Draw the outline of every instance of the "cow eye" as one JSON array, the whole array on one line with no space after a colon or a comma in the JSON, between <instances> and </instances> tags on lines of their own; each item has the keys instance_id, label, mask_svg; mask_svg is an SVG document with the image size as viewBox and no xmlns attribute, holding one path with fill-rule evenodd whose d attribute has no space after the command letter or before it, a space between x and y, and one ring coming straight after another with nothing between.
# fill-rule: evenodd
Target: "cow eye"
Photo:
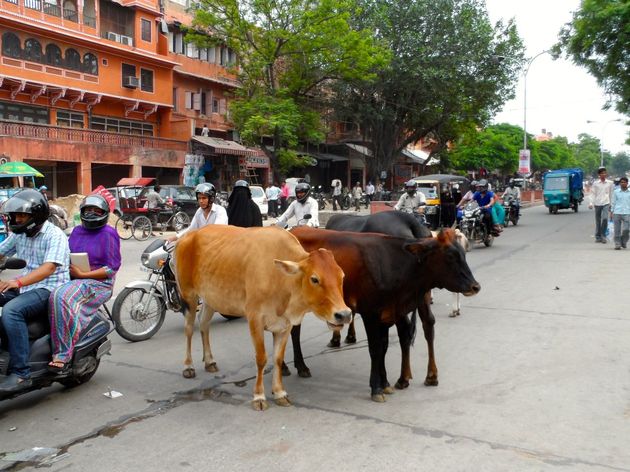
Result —
<instances>
[{"instance_id":1,"label":"cow eye","mask_svg":"<svg viewBox=\"0 0 630 472\"><path fill-rule=\"evenodd\" d=\"M310 279L312 283L316 285L319 284L319 281L318 277L314 276L311 276Z\"/></svg>"}]
</instances>

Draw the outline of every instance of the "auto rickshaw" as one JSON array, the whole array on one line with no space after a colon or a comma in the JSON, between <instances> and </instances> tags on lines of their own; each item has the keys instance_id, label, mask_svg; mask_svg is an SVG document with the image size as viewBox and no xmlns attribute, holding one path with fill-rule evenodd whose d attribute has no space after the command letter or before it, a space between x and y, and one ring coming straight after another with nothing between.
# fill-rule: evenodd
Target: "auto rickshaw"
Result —
<instances>
[{"instance_id":1,"label":"auto rickshaw","mask_svg":"<svg viewBox=\"0 0 630 472\"><path fill-rule=\"evenodd\" d=\"M579 168L569 168L549 171L543 176L543 195L545 206L547 206L550 214L557 214L559 209L571 209L575 212L578 212L578 206L583 200L583 171Z\"/></svg>"},{"instance_id":2,"label":"auto rickshaw","mask_svg":"<svg viewBox=\"0 0 630 472\"><path fill-rule=\"evenodd\" d=\"M468 190L471 182L464 176L445 174L434 174L417 177L413 179L418 184L418 191L422 192L426 198L425 216L429 225L434 229L452 226L456 220L456 206L463 196Z\"/></svg>"}]
</instances>

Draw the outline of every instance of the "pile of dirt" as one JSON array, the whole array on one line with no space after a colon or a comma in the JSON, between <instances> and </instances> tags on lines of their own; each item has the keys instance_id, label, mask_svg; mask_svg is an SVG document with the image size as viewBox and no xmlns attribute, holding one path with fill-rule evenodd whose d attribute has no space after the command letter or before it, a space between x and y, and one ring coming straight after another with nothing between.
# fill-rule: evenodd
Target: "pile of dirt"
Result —
<instances>
[{"instance_id":1,"label":"pile of dirt","mask_svg":"<svg viewBox=\"0 0 630 472\"><path fill-rule=\"evenodd\" d=\"M85 197L84 195L72 194L67 196L58 198L50 201L49 203L57 205L63 208L67 212L68 218L68 222L69 226L74 226L74 215L79 215L79 208L82 201ZM111 226L115 226L115 224L118 218L111 212L108 222Z\"/></svg>"}]
</instances>

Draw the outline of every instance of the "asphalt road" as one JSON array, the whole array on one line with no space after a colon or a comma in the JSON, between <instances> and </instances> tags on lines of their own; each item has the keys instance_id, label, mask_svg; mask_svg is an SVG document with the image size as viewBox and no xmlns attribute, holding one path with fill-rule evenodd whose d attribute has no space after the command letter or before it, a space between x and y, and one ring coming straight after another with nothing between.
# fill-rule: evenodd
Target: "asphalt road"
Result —
<instances>
[{"instance_id":1,"label":"asphalt road","mask_svg":"<svg viewBox=\"0 0 630 472\"><path fill-rule=\"evenodd\" d=\"M213 352L221 371L214 375L202 370L200 336L192 341L198 377L189 381L181 376L184 342L181 314L169 313L161 330L153 339L133 345L112 334L112 356L105 358L92 381L72 391L56 386L0 403L0 469L21 470L44 466L53 471L203 470L222 471L381 471L385 470L478 471L532 470L603 471L630 470L630 315L627 309L629 250L613 251L612 246L593 243L593 213L583 205L577 215L569 211L550 216L544 207L525 209L520 226L507 228L491 248L476 246L467 258L482 289L478 296L464 299L462 316L449 319L451 295L444 291L435 293L436 357L440 375L439 387L425 387L426 345L419 335L412 353L413 380L408 390L395 392L383 405L369 400L369 358L362 323L358 322L358 344L331 351L325 347L330 335L325 325L314 318L306 318L302 345L314 378L287 377L284 384L295 406L286 409L272 404L263 414L250 409L254 372L253 351L245 322L212 319ZM139 251L146 243L124 242L124 265L117 288L137 276ZM390 380L397 378L401 360L395 330L391 330L387 363ZM113 400L102 395L110 388L124 394ZM268 395L271 381L268 374L265 379Z\"/></svg>"}]
</instances>

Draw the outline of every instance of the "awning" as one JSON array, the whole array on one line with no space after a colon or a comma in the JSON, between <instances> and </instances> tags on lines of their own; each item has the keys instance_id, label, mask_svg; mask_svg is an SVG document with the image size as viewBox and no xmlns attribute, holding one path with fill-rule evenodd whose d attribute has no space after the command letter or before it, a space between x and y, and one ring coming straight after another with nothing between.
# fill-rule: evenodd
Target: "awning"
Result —
<instances>
[{"instance_id":1,"label":"awning","mask_svg":"<svg viewBox=\"0 0 630 472\"><path fill-rule=\"evenodd\" d=\"M143 187L148 185L152 183L156 178L144 177L140 178L122 178L117 182L116 186L139 186Z\"/></svg>"},{"instance_id":2,"label":"awning","mask_svg":"<svg viewBox=\"0 0 630 472\"><path fill-rule=\"evenodd\" d=\"M355 151L365 156L370 157L372 156L372 151L366 147L361 145L349 143L345 143L346 146Z\"/></svg>"},{"instance_id":3,"label":"awning","mask_svg":"<svg viewBox=\"0 0 630 472\"><path fill-rule=\"evenodd\" d=\"M230 141L219 138L204 136L193 136L192 139L206 146L211 149L211 151L217 154L243 156L251 156L260 155L260 151L256 149L248 148L234 141Z\"/></svg>"},{"instance_id":4,"label":"awning","mask_svg":"<svg viewBox=\"0 0 630 472\"><path fill-rule=\"evenodd\" d=\"M410 149L406 148L401 151L403 155L411 160L416 163L424 165L429 157L429 153L421 150L415 149ZM425 165L432 165L439 164L440 160L433 157Z\"/></svg>"},{"instance_id":5,"label":"awning","mask_svg":"<svg viewBox=\"0 0 630 472\"><path fill-rule=\"evenodd\" d=\"M326 161L339 162L346 161L350 160L347 157L328 153L312 153L310 154L319 160Z\"/></svg>"}]
</instances>

